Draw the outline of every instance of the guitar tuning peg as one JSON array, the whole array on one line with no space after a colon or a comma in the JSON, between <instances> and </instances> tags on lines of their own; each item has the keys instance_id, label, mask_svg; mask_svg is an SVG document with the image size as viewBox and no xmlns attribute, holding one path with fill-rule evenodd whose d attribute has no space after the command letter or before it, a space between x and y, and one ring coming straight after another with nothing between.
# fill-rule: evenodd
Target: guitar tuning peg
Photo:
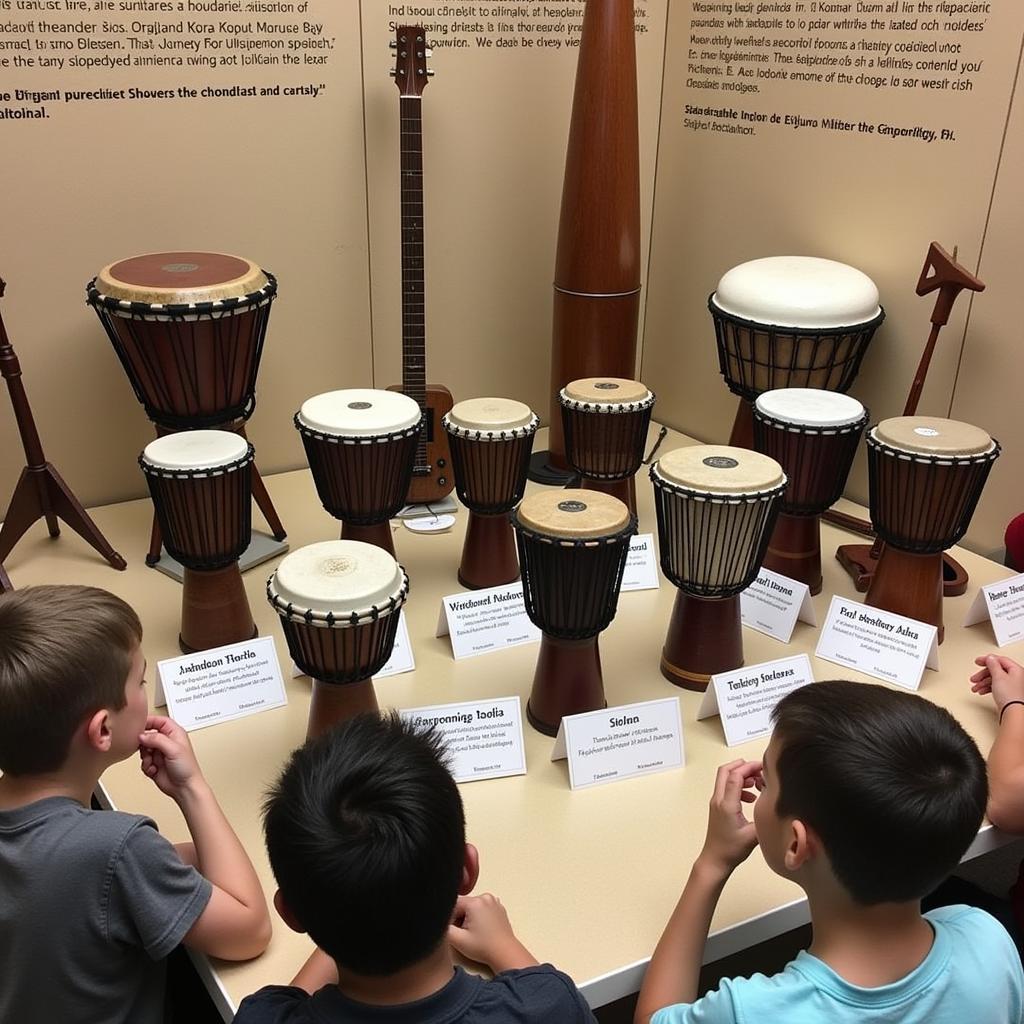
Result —
<instances>
[{"instance_id":1,"label":"guitar tuning peg","mask_svg":"<svg viewBox=\"0 0 1024 1024\"><path fill-rule=\"evenodd\" d=\"M435 73L434 69L428 69L427 72L428 77L432 77L436 74Z\"/></svg>"},{"instance_id":2,"label":"guitar tuning peg","mask_svg":"<svg viewBox=\"0 0 1024 1024\"><path fill-rule=\"evenodd\" d=\"M388 73L390 77L395 77L396 75L396 69L394 68L388 68Z\"/></svg>"},{"instance_id":3,"label":"guitar tuning peg","mask_svg":"<svg viewBox=\"0 0 1024 1024\"><path fill-rule=\"evenodd\" d=\"M427 47L424 52L426 57L428 57L428 58L432 56L432 49L429 47Z\"/></svg>"},{"instance_id":4,"label":"guitar tuning peg","mask_svg":"<svg viewBox=\"0 0 1024 1024\"><path fill-rule=\"evenodd\" d=\"M393 50L397 49L398 44L396 40L391 40L389 43L389 48Z\"/></svg>"}]
</instances>

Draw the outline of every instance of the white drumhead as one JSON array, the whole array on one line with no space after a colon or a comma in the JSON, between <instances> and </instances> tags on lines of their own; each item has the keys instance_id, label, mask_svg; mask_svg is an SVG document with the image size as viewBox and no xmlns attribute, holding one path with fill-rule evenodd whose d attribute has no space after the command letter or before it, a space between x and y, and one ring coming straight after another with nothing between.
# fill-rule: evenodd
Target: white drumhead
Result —
<instances>
[{"instance_id":1,"label":"white drumhead","mask_svg":"<svg viewBox=\"0 0 1024 1024\"><path fill-rule=\"evenodd\" d=\"M857 325L874 319L880 312L878 288L868 276L855 268L832 260L799 256L784 256L753 260L732 268L719 281L712 301L724 312L763 324L804 328L829 328Z\"/></svg>"},{"instance_id":2,"label":"white drumhead","mask_svg":"<svg viewBox=\"0 0 1024 1024\"><path fill-rule=\"evenodd\" d=\"M248 450L248 442L235 432L216 430L196 430L178 432L161 437L149 443L143 451L143 460L156 468L168 470L205 470L214 469L236 462L244 457Z\"/></svg>"},{"instance_id":3,"label":"white drumhead","mask_svg":"<svg viewBox=\"0 0 1024 1024\"><path fill-rule=\"evenodd\" d=\"M745 449L719 445L696 445L673 450L658 460L654 467L655 473L665 481L700 492L718 493L738 496L762 492L784 484L786 477L780 464L766 455Z\"/></svg>"},{"instance_id":4,"label":"white drumhead","mask_svg":"<svg viewBox=\"0 0 1024 1024\"><path fill-rule=\"evenodd\" d=\"M515 400L496 397L484 397L457 402L445 418L449 424L460 429L490 433L498 433L525 429L535 423L537 418L528 405Z\"/></svg>"},{"instance_id":5,"label":"white drumhead","mask_svg":"<svg viewBox=\"0 0 1024 1024\"><path fill-rule=\"evenodd\" d=\"M270 593L281 602L293 605L293 615L301 615L307 610L323 616L330 612L340 619L367 612L374 607L384 610L392 599L397 599L403 588L404 576L401 568L393 556L378 546L356 541L334 540L305 546L286 555L268 583Z\"/></svg>"},{"instance_id":6,"label":"white drumhead","mask_svg":"<svg viewBox=\"0 0 1024 1024\"><path fill-rule=\"evenodd\" d=\"M599 405L622 405L646 402L651 398L651 391L641 382L630 379L610 377L592 377L571 381L561 390L561 396L572 402Z\"/></svg>"},{"instance_id":7,"label":"white drumhead","mask_svg":"<svg viewBox=\"0 0 1024 1024\"><path fill-rule=\"evenodd\" d=\"M985 454L993 449L994 443L988 433L978 427L959 421L936 417L914 416L892 418L881 421L872 431L872 435L878 440L896 449L914 453L951 457Z\"/></svg>"},{"instance_id":8,"label":"white drumhead","mask_svg":"<svg viewBox=\"0 0 1024 1024\"><path fill-rule=\"evenodd\" d=\"M327 434L343 436L369 436L398 432L415 426L421 416L421 410L416 401L401 393L376 389L345 389L317 395L306 400L298 413L298 420L306 427Z\"/></svg>"},{"instance_id":9,"label":"white drumhead","mask_svg":"<svg viewBox=\"0 0 1024 1024\"><path fill-rule=\"evenodd\" d=\"M762 414L780 422L799 426L819 428L836 428L855 424L864 417L865 409L859 401L845 394L813 388L785 388L764 392L755 400L755 407Z\"/></svg>"}]
</instances>

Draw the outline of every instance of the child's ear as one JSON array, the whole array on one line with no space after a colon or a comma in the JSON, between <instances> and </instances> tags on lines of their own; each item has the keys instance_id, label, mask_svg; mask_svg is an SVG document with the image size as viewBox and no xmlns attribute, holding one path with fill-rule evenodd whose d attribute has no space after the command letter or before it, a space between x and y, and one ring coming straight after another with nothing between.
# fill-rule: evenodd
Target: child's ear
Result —
<instances>
[{"instance_id":1,"label":"child's ear","mask_svg":"<svg viewBox=\"0 0 1024 1024\"><path fill-rule=\"evenodd\" d=\"M290 929L303 935L307 931L295 917L286 902L280 890L275 891L273 899L274 906L279 916Z\"/></svg>"},{"instance_id":2,"label":"child's ear","mask_svg":"<svg viewBox=\"0 0 1024 1024\"><path fill-rule=\"evenodd\" d=\"M101 709L93 714L86 722L84 728L85 737L90 748L96 752L105 753L110 750L112 739L108 709Z\"/></svg>"},{"instance_id":3,"label":"child's ear","mask_svg":"<svg viewBox=\"0 0 1024 1024\"><path fill-rule=\"evenodd\" d=\"M790 871L797 871L815 857L821 849L820 842L815 832L807 826L799 819L794 818L790 821L789 832L784 858L785 867Z\"/></svg>"},{"instance_id":4,"label":"child's ear","mask_svg":"<svg viewBox=\"0 0 1024 1024\"><path fill-rule=\"evenodd\" d=\"M463 870L459 888L459 895L468 895L476 886L479 876L479 854L477 849L472 843L465 843Z\"/></svg>"}]
</instances>

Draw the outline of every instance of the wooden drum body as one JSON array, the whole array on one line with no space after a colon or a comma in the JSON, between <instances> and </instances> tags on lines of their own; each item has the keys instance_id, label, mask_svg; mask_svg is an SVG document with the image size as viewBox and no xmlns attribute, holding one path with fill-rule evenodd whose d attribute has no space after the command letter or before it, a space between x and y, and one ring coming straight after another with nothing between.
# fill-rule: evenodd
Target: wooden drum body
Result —
<instances>
[{"instance_id":1,"label":"wooden drum body","mask_svg":"<svg viewBox=\"0 0 1024 1024\"><path fill-rule=\"evenodd\" d=\"M864 602L936 626L940 644L944 635L942 608L943 589L942 552L959 541L966 532L992 466L1000 453L1000 446L985 431L971 425L947 419L914 416L886 419L870 430L867 437L871 522L885 546Z\"/></svg>"},{"instance_id":2,"label":"wooden drum body","mask_svg":"<svg viewBox=\"0 0 1024 1024\"><path fill-rule=\"evenodd\" d=\"M257 633L239 571L238 559L248 546L251 533L250 477L253 459L253 446L232 431L200 430L167 435L149 443L138 460L145 475L168 552L184 566L180 647L185 654L250 639Z\"/></svg>"},{"instance_id":3,"label":"wooden drum body","mask_svg":"<svg viewBox=\"0 0 1024 1024\"><path fill-rule=\"evenodd\" d=\"M534 437L539 425L539 419L525 403L501 398L481 398L458 402L443 419L442 424L448 435L455 483L459 498L470 512L458 575L461 584L472 589L481 589L510 583L519 578L514 536L508 515L523 499Z\"/></svg>"},{"instance_id":4,"label":"wooden drum body","mask_svg":"<svg viewBox=\"0 0 1024 1024\"><path fill-rule=\"evenodd\" d=\"M293 420L302 438L317 491L325 510L343 523L342 538L376 544L394 556L389 520L404 506L414 466L423 414L415 401L400 393L373 389L347 389L317 395L305 401Z\"/></svg>"},{"instance_id":5,"label":"wooden drum body","mask_svg":"<svg viewBox=\"0 0 1024 1024\"><path fill-rule=\"evenodd\" d=\"M377 546L356 541L338 540L305 546L287 555L267 582L267 598L279 616L292 659L313 681L313 686L307 737L317 736L339 722L363 712L378 710L372 678L390 659L398 626L400 609L407 599L409 584L404 570L389 553Z\"/></svg>"},{"instance_id":6,"label":"wooden drum body","mask_svg":"<svg viewBox=\"0 0 1024 1024\"><path fill-rule=\"evenodd\" d=\"M678 591L661 660L661 672L670 682L687 689L704 691L711 675L737 668L744 664L739 595L757 576L773 527L787 479L780 465L766 455L739 448L703 445L677 449L665 455L652 466L662 570Z\"/></svg>"},{"instance_id":7,"label":"wooden drum body","mask_svg":"<svg viewBox=\"0 0 1024 1024\"><path fill-rule=\"evenodd\" d=\"M523 580L523 596L528 617L543 633L527 714L530 723L543 734L555 736L563 716L600 709L606 706L597 637L614 618L630 540L636 531L636 521L623 503L607 495L579 489L540 492L527 497L512 515Z\"/></svg>"},{"instance_id":8,"label":"wooden drum body","mask_svg":"<svg viewBox=\"0 0 1024 1024\"><path fill-rule=\"evenodd\" d=\"M771 257L743 263L724 274L708 302L715 328L720 370L730 390L741 399L729 444L749 448L752 444L751 404L761 392L796 387L846 392L854 381L872 336L885 317L876 286L864 273L839 262L809 257Z\"/></svg>"},{"instance_id":9,"label":"wooden drum body","mask_svg":"<svg viewBox=\"0 0 1024 1024\"><path fill-rule=\"evenodd\" d=\"M840 498L869 415L859 401L843 394L815 389L793 388L768 391L756 398L753 411L754 449L778 461L788 478L788 485L780 503L780 511L763 563L769 569L807 584L812 594L819 594L822 588L819 516Z\"/></svg>"},{"instance_id":10,"label":"wooden drum body","mask_svg":"<svg viewBox=\"0 0 1024 1024\"><path fill-rule=\"evenodd\" d=\"M636 510L634 477L642 462L655 395L641 382L619 378L606 377L574 380L558 392L567 462L581 476L583 488L603 491L623 501L635 516Z\"/></svg>"},{"instance_id":11,"label":"wooden drum body","mask_svg":"<svg viewBox=\"0 0 1024 1024\"><path fill-rule=\"evenodd\" d=\"M271 308L277 289L275 277L248 260L222 253L172 252L138 256L107 265L87 287L87 300L97 313L136 393L152 422L168 431L220 426L249 419L255 406L255 385Z\"/></svg>"}]
</instances>

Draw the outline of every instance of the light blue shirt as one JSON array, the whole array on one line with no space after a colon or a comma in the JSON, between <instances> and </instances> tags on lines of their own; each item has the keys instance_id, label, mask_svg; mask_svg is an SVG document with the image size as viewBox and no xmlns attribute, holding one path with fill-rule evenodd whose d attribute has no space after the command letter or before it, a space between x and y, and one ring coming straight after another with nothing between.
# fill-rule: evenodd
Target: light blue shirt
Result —
<instances>
[{"instance_id":1,"label":"light blue shirt","mask_svg":"<svg viewBox=\"0 0 1024 1024\"><path fill-rule=\"evenodd\" d=\"M846 982L822 961L803 950L780 974L728 980L694 1003L666 1007L652 1016L652 1024L744 1024L895 1024L1022 1024L1024 1020L1024 973L1017 950L1002 925L984 911L964 906L939 908L924 915L934 928L935 938L929 954L916 969L897 982L875 988L862 988Z\"/></svg>"}]
</instances>

